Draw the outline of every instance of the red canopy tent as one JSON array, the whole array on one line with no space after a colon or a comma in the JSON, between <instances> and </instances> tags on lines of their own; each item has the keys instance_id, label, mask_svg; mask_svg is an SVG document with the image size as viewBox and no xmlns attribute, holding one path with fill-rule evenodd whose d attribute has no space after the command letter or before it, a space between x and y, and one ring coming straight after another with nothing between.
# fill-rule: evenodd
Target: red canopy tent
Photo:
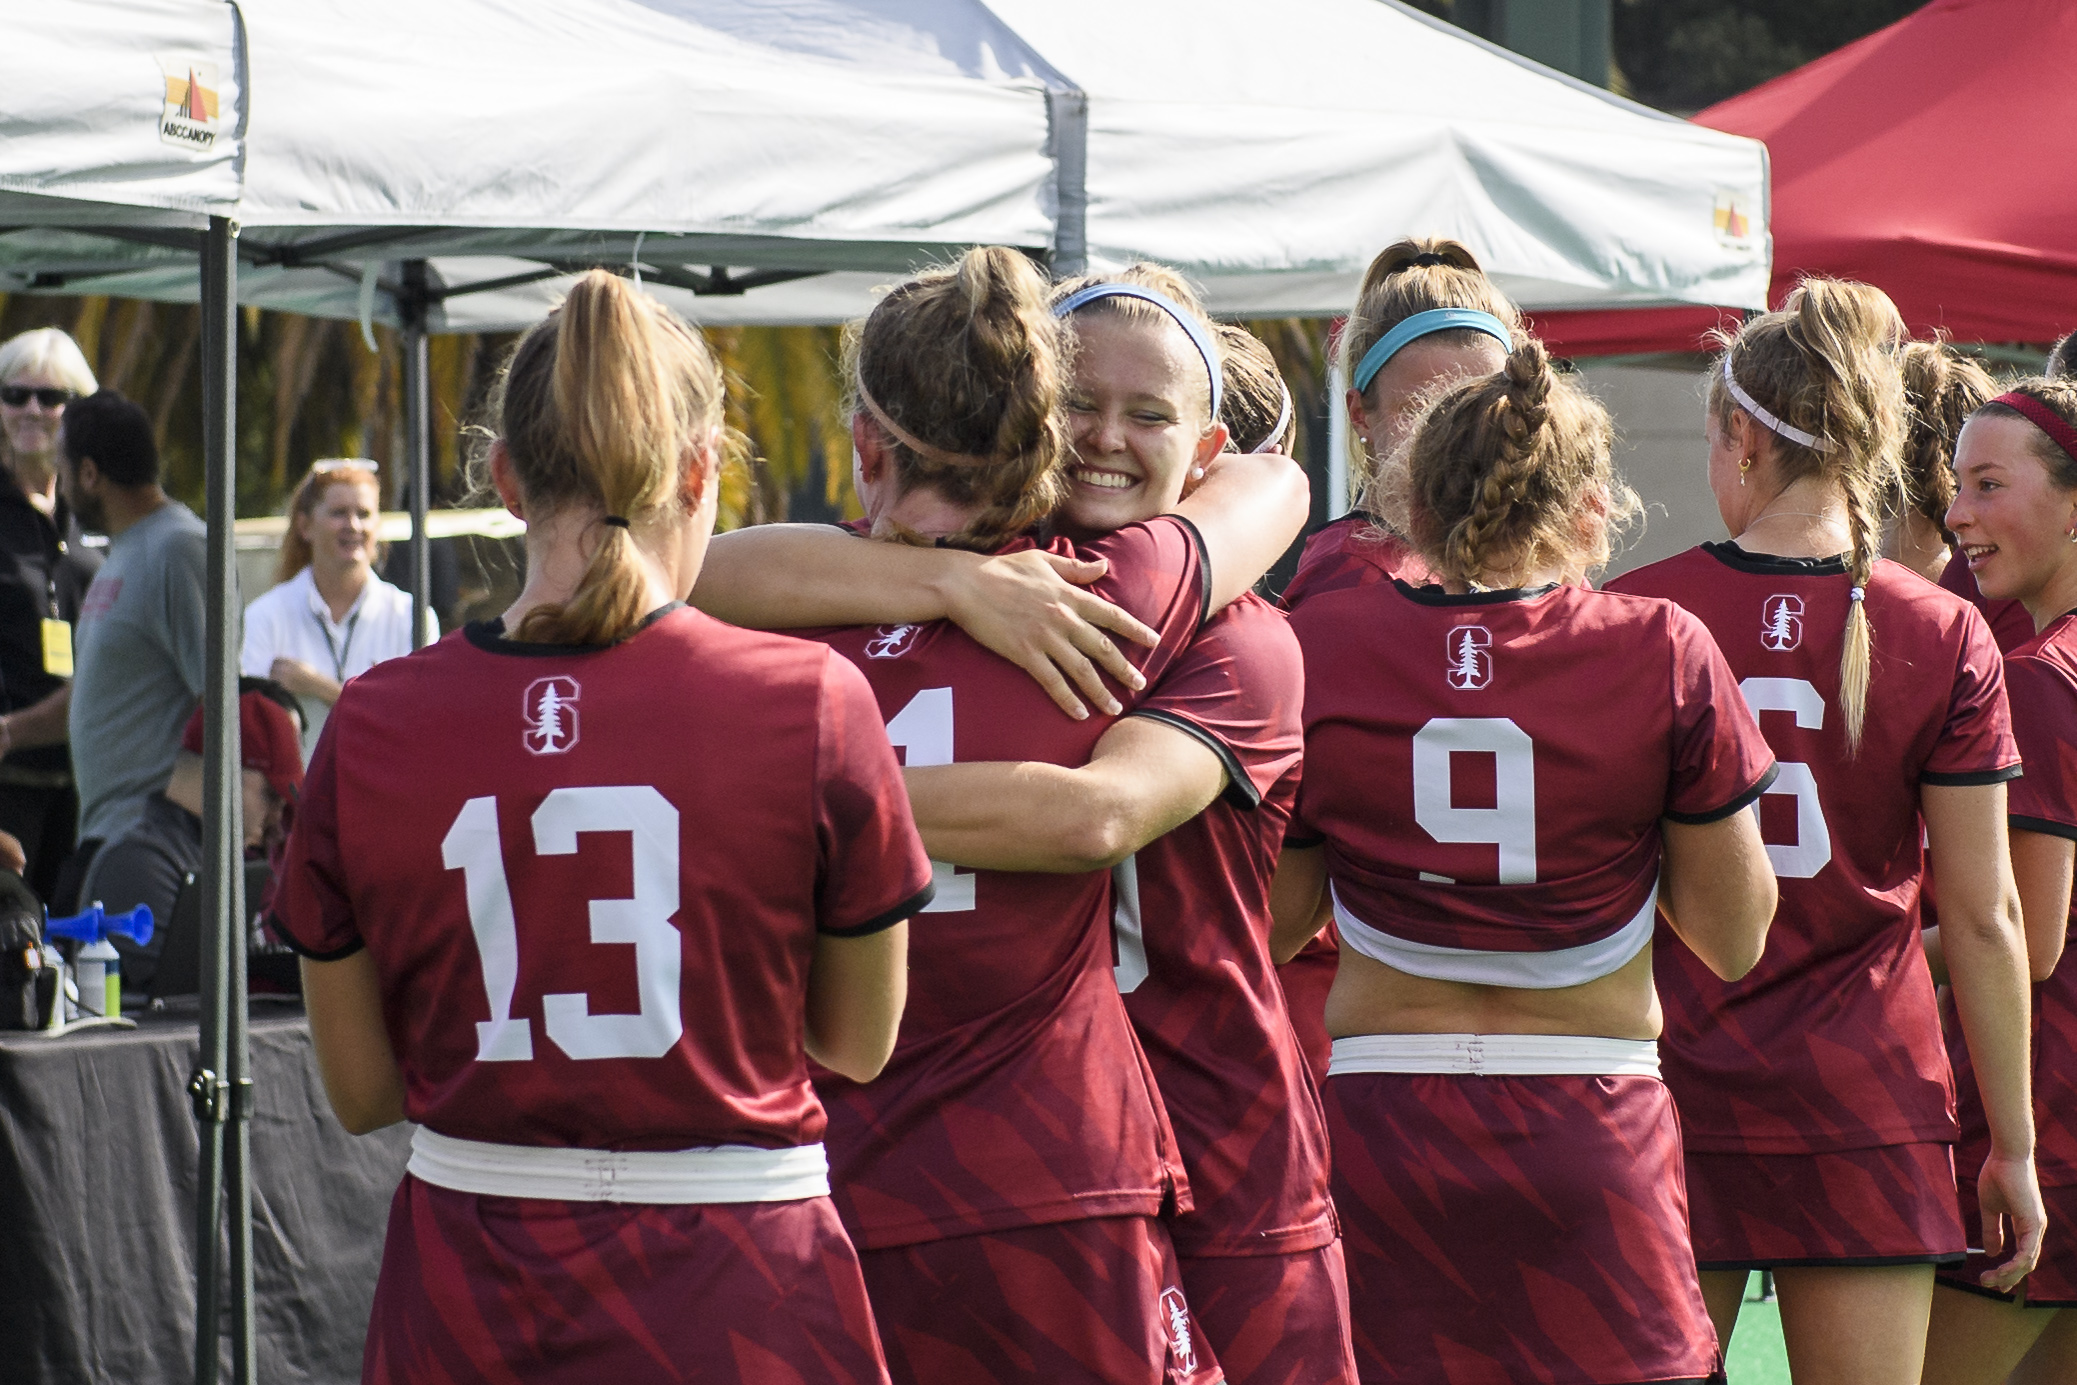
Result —
<instances>
[{"instance_id":1,"label":"red canopy tent","mask_svg":"<svg viewBox=\"0 0 2077 1385\"><path fill-rule=\"evenodd\" d=\"M1765 141L1771 161L1772 298L1777 303L1803 273L1819 272L1873 283L1888 292L1918 336L1943 327L1958 341L2047 342L2077 327L2077 162L2069 154L2069 132L2077 127L2077 5L2067 0L1936 0L1900 22L1695 116L1696 123ZM1700 350L1700 337L1729 310L1672 308L1538 313L1535 327L1564 355Z\"/></svg>"}]
</instances>

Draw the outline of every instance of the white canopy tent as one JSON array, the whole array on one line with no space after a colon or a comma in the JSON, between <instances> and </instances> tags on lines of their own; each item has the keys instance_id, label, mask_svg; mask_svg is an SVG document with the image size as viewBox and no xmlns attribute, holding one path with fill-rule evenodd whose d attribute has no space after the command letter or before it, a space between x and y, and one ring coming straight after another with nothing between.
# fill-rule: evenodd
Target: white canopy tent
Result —
<instances>
[{"instance_id":1,"label":"white canopy tent","mask_svg":"<svg viewBox=\"0 0 2077 1385\"><path fill-rule=\"evenodd\" d=\"M1232 315L1330 314L1346 308L1367 259L1392 236L1422 230L1464 239L1518 303L1533 309L1695 303L1763 307L1769 263L1764 147L1656 113L1527 62L1386 0L1135 0L574 0L551 8L512 0L242 0L69 0L66 25L19 36L0 68L25 84L0 104L0 273L29 289L193 300L196 257L185 236L148 235L133 216L119 235L80 235L101 196L161 209L160 229L207 209L237 218L242 304L454 331L514 328L539 318L574 267L641 262L651 284L708 323L838 322L868 307L873 288L920 262L983 241L1023 246L1067 269L1159 258L1199 280L1215 310ZM220 102L210 149L181 148L172 99L185 55ZM421 301L398 266L429 260Z\"/></svg>"}]
</instances>

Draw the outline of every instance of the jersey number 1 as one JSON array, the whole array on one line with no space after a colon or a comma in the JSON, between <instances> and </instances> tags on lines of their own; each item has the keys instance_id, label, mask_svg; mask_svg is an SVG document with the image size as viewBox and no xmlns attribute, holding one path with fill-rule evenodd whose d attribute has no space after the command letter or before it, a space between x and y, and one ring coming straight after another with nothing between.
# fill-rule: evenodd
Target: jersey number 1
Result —
<instances>
[{"instance_id":1,"label":"jersey number 1","mask_svg":"<svg viewBox=\"0 0 2077 1385\"><path fill-rule=\"evenodd\" d=\"M905 752L904 765L911 767L940 766L954 764L954 727L953 688L945 687L920 690L885 727L890 743ZM975 880L971 872L963 873L951 864L932 860L934 896L922 913L971 911L976 907Z\"/></svg>"},{"instance_id":2,"label":"jersey number 1","mask_svg":"<svg viewBox=\"0 0 2077 1385\"><path fill-rule=\"evenodd\" d=\"M652 786L561 787L548 794L531 818L536 854L573 855L581 832L628 833L632 847L632 897L589 900L589 937L594 944L633 944L640 1008L636 1014L591 1014L585 992L544 994L541 1006L548 1036L572 1059L653 1058L665 1054L683 1034L680 1001L681 937L671 920L680 906L679 811ZM478 1061L525 1061L534 1057L531 1024L511 1014L519 967L518 937L494 797L468 799L441 843L445 868L463 872L470 923L478 949L491 1017L478 1023Z\"/></svg>"}]
</instances>

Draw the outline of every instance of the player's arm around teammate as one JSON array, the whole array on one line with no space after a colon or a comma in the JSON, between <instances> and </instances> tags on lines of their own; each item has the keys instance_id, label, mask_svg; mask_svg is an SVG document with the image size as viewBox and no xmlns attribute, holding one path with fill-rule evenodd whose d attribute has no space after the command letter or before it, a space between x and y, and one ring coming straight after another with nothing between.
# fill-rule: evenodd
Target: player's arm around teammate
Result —
<instances>
[{"instance_id":1,"label":"player's arm around teammate","mask_svg":"<svg viewBox=\"0 0 2077 1385\"><path fill-rule=\"evenodd\" d=\"M2029 379L1979 409L1963 429L1955 454L1954 497L1945 519L1986 598L2021 602L2037 632L2006 655L2007 689L2026 774L2010 787L2011 849L2036 984L2033 1068L2038 1170L2049 1221L2038 1262L2020 1284L1990 1284L1984 1270L1996 1263L2004 1236L1993 1223L1970 1237L1986 1254L1941 1273L1933 1302L1924 1375L1926 1385L1994 1385L2008 1379L2027 1385L2070 1379L2077 1364L2077 1118L2072 1117L2073 1059L2077 1059L2077 987L2063 950L2070 925L2073 838L2077 838L2077 771L2068 754L2077 737L2077 391L2064 381ZM1953 1045L1964 1136L1961 1166L1968 1168L1984 1114L1973 1078L1973 1054ZM1947 933L1943 875L1941 935Z\"/></svg>"},{"instance_id":2,"label":"player's arm around teammate","mask_svg":"<svg viewBox=\"0 0 2077 1385\"><path fill-rule=\"evenodd\" d=\"M527 526L528 582L508 612L352 681L332 713L314 758L284 872L279 919L303 961L316 1053L339 1119L355 1131L413 1119L412 1159L394 1201L365 1353L371 1381L656 1379L694 1361L717 1380L886 1385L859 1260L833 1205L808 1056L861 1081L885 1065L905 1003L907 918L930 901L931 876L878 710L856 669L821 646L737 630L684 607L714 522L723 381L699 333L615 277L595 271L516 346L492 399L491 483Z\"/></svg>"},{"instance_id":3,"label":"player's arm around teammate","mask_svg":"<svg viewBox=\"0 0 2077 1385\"><path fill-rule=\"evenodd\" d=\"M1335 1048L1325 1092L1359 1366L1367 1380L1566 1379L1605 1385L1707 1377L1720 1360L1687 1242L1678 1123L1657 1069L1652 931L1660 900L1725 970L1735 973L1761 951L1776 893L1748 807L1774 779L1772 757L1708 633L1674 605L1589 591L1583 579L1607 559L1610 518L1635 503L1611 470L1607 414L1526 341L1511 352L1503 373L1449 390L1424 419L1408 453L1408 536L1442 585L1378 583L1316 594L1291 617L1306 659L1306 771L1277 889L1283 949L1302 939L1327 876L1343 950L1326 1017ZM1668 851L1662 822L1693 826Z\"/></svg>"}]
</instances>

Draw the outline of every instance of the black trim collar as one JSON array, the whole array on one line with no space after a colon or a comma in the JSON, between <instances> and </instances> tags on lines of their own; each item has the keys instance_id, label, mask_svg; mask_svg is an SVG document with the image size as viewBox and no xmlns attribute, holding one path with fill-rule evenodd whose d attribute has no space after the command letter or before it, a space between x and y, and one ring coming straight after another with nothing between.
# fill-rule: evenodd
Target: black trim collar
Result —
<instances>
[{"instance_id":1,"label":"black trim collar","mask_svg":"<svg viewBox=\"0 0 2077 1385\"><path fill-rule=\"evenodd\" d=\"M1702 543L1701 548L1724 565L1743 572L1773 575L1804 576L1842 576L1848 572L1845 554L1822 558L1798 558L1748 552L1731 541Z\"/></svg>"},{"instance_id":2,"label":"black trim collar","mask_svg":"<svg viewBox=\"0 0 2077 1385\"><path fill-rule=\"evenodd\" d=\"M1557 590L1560 584L1550 583L1530 588L1501 589L1450 594L1443 586L1432 584L1416 588L1396 576L1392 581L1402 595L1419 604L1436 607L1483 606L1538 600Z\"/></svg>"},{"instance_id":3,"label":"black trim collar","mask_svg":"<svg viewBox=\"0 0 2077 1385\"><path fill-rule=\"evenodd\" d=\"M495 654L537 658L581 656L601 652L615 645L554 644L518 641L506 637L502 617L494 617L487 620L471 622L464 626L465 637L476 648ZM632 631L615 644L623 643L639 635L665 617L685 608L685 603L674 601L652 612Z\"/></svg>"}]
</instances>

